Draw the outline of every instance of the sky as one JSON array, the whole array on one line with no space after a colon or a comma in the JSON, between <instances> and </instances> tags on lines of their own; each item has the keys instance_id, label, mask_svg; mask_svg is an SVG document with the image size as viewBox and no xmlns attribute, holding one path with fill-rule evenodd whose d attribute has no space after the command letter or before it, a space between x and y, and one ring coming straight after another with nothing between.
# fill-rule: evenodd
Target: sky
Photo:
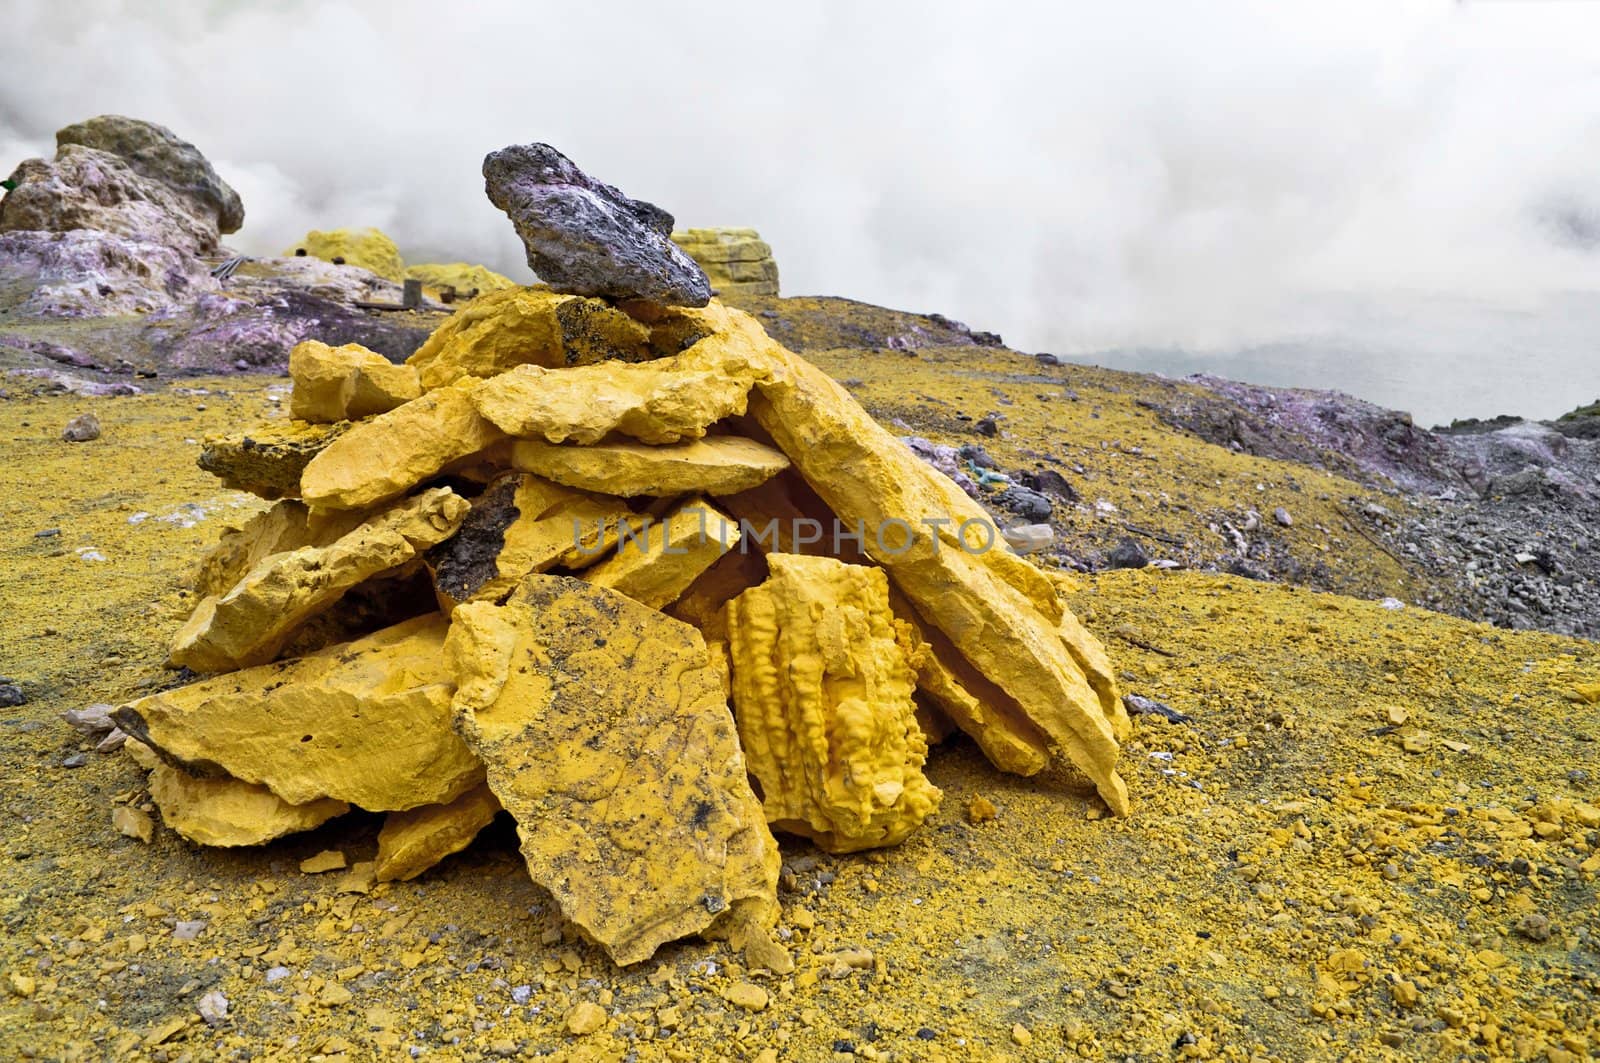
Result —
<instances>
[{"instance_id":1,"label":"sky","mask_svg":"<svg viewBox=\"0 0 1600 1063\"><path fill-rule=\"evenodd\" d=\"M676 214L680 225L754 225L775 249L786 294L834 294L957 318L1002 333L1012 346L1186 369L1243 367L1281 383L1339 384L1395 405L1425 406L1443 373L1481 377L1478 389L1452 378L1450 402L1489 409L1508 394L1490 380L1511 370L1547 378L1518 402L1552 414L1571 390L1600 389L1600 3L1587 0L1410 0L1019 3L605 3L219 0L155 5L104 0L8 0L0 57L0 170L53 150L53 130L101 112L159 121L199 146L245 200L246 224L229 242L247 253L280 253L309 228L376 226L393 235L409 261L480 261L524 281L531 278L512 228L482 195L481 157L506 144L547 140L592 174ZM1396 356L1416 362L1410 384L1391 381Z\"/></svg>"}]
</instances>

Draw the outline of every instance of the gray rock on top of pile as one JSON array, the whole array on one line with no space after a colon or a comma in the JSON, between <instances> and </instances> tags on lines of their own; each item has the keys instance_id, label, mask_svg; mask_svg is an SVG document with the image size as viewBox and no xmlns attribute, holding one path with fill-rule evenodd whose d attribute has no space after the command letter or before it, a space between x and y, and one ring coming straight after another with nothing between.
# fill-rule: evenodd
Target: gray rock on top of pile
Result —
<instances>
[{"instance_id":1,"label":"gray rock on top of pile","mask_svg":"<svg viewBox=\"0 0 1600 1063\"><path fill-rule=\"evenodd\" d=\"M661 304L698 307L708 304L712 289L704 271L670 239L673 216L653 204L629 198L614 187L589 177L561 152L544 143L510 146L485 156L483 171L488 197L509 216L525 246L529 266L557 292L622 300L641 299Z\"/></svg>"}]
</instances>

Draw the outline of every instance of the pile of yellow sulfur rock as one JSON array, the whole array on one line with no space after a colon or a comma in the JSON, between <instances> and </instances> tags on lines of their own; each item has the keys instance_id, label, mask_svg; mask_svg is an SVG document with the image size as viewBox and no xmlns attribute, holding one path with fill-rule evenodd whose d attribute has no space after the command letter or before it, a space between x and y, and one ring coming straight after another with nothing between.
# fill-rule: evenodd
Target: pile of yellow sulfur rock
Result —
<instances>
[{"instance_id":1,"label":"pile of yellow sulfur rock","mask_svg":"<svg viewBox=\"0 0 1600 1063\"><path fill-rule=\"evenodd\" d=\"M779 295L779 273L771 248L753 228L725 228L695 228L673 232L670 238L703 269L712 286L723 296L754 295Z\"/></svg>"},{"instance_id":2,"label":"pile of yellow sulfur rock","mask_svg":"<svg viewBox=\"0 0 1600 1063\"><path fill-rule=\"evenodd\" d=\"M167 826L203 845L251 845L320 825L354 807L387 814L370 874L381 881L413 877L459 849L502 811L515 818L527 867L572 922L624 965L649 958L662 943L699 932L760 941L775 919L779 858L771 829L800 835L835 853L897 844L938 808L940 793L922 773L929 746L959 727L1003 770L1030 776L1054 767L1091 784L1114 813L1128 812L1128 794L1114 764L1128 726L1103 649L1063 606L1052 579L1009 550L981 508L874 422L834 380L770 339L752 317L714 302L700 310L633 304L518 287L486 295L453 316L403 366L358 347L302 343L291 358L293 422L207 445L202 465L276 504L223 537L196 574L199 603L172 643L171 662L203 677L116 710Z\"/></svg>"}]
</instances>

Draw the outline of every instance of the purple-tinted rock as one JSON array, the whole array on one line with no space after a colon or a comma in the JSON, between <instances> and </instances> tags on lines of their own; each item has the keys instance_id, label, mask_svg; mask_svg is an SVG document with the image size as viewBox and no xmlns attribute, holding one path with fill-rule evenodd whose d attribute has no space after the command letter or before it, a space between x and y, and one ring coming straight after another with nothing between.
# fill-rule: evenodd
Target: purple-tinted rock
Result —
<instances>
[{"instance_id":1,"label":"purple-tinted rock","mask_svg":"<svg viewBox=\"0 0 1600 1063\"><path fill-rule=\"evenodd\" d=\"M158 313L176 309L217 286L200 261L172 247L114 233L76 227L69 231L29 231L0 232L0 308L43 317L76 317Z\"/></svg>"},{"instance_id":2,"label":"purple-tinted rock","mask_svg":"<svg viewBox=\"0 0 1600 1063\"><path fill-rule=\"evenodd\" d=\"M208 218L219 233L235 233L243 224L244 210L238 194L220 178L206 157L192 144L180 138L164 126L116 115L103 115L60 129L56 135L58 149L71 145L79 145L113 154L123 159L135 172L161 183L190 201L193 212Z\"/></svg>"},{"instance_id":3,"label":"purple-tinted rock","mask_svg":"<svg viewBox=\"0 0 1600 1063\"><path fill-rule=\"evenodd\" d=\"M588 176L559 151L544 143L510 146L485 157L483 168L488 198L509 216L526 248L528 265L557 292L618 299L642 299L667 305L704 306L710 301L710 282L697 263L670 240L673 216L653 204L629 198L615 188Z\"/></svg>"},{"instance_id":4,"label":"purple-tinted rock","mask_svg":"<svg viewBox=\"0 0 1600 1063\"><path fill-rule=\"evenodd\" d=\"M193 255L214 253L219 236L215 218L197 209L193 201L159 181L140 174L125 159L101 150L70 144L59 149L53 160L33 159L23 161L9 177L14 186L0 201L0 232L96 230Z\"/></svg>"}]
</instances>

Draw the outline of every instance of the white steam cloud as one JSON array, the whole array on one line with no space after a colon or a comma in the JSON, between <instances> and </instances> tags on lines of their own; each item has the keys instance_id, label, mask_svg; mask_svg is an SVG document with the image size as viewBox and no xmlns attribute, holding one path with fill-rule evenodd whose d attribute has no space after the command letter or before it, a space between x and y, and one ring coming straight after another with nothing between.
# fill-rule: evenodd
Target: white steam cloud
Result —
<instances>
[{"instance_id":1,"label":"white steam cloud","mask_svg":"<svg viewBox=\"0 0 1600 1063\"><path fill-rule=\"evenodd\" d=\"M247 226L229 242L250 252L279 253L309 228L376 225L393 235L409 260L476 260L529 279L513 230L482 195L481 156L507 143L549 140L590 172L675 213L681 225L756 225L775 248L787 294L834 294L948 314L1003 333L1015 347L1073 353L1158 348L1175 368L1194 352L1283 381L1335 385L1432 412L1557 412L1566 396L1487 379L1541 364L1572 388L1600 391L1594 336L1600 287L1600 4L1435 0L996 4L897 2L799 4L439 2L418 0L188 3L10 0L0 52L0 169L49 148L55 128L104 111L157 120L198 144L245 199ZM1362 372L1330 353L1341 335L1373 359L1412 358L1417 372ZM1428 406L1445 368L1482 386L1448 385L1452 411ZM1270 365L1238 354L1277 342L1292 345Z\"/></svg>"}]
</instances>

